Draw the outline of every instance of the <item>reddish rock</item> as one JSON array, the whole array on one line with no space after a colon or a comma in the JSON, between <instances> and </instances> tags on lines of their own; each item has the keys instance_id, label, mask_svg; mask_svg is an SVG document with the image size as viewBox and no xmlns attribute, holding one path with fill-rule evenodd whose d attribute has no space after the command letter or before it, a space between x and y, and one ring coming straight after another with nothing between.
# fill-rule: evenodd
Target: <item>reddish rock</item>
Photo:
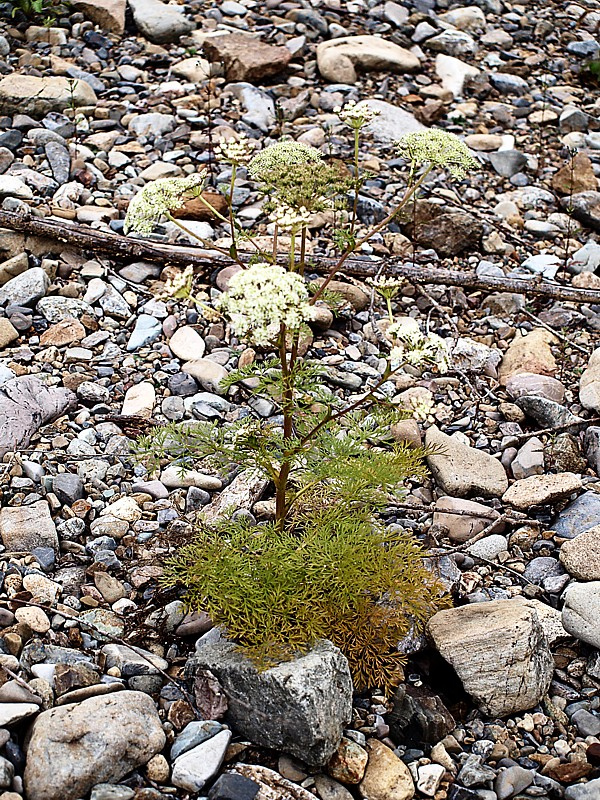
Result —
<instances>
[{"instance_id":1,"label":"reddish rock","mask_svg":"<svg viewBox=\"0 0 600 800\"><path fill-rule=\"evenodd\" d=\"M227 81L243 81L251 83L284 70L291 58L291 52L285 47L280 47L271 45L249 36L241 34L230 34L206 39L204 43L204 54L210 62L223 62Z\"/></svg>"},{"instance_id":2,"label":"reddish rock","mask_svg":"<svg viewBox=\"0 0 600 800\"><path fill-rule=\"evenodd\" d=\"M590 158L583 153L577 153L574 158L562 167L554 176L552 182L552 187L558 194L567 195L588 191L596 191L598 184Z\"/></svg>"}]
</instances>

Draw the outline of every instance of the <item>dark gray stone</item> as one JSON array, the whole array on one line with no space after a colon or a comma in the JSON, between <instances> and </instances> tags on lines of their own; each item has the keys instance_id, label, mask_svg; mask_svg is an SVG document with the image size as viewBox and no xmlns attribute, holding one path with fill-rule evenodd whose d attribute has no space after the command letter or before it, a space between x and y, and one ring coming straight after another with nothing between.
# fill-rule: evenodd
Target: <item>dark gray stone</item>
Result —
<instances>
[{"instance_id":1,"label":"dark gray stone","mask_svg":"<svg viewBox=\"0 0 600 800\"><path fill-rule=\"evenodd\" d=\"M455 728L456 723L453 717L439 697L423 687L417 687L401 684L394 693L393 708L386 721L390 728L391 735L394 739L420 745L433 744L437 743Z\"/></svg>"},{"instance_id":2,"label":"dark gray stone","mask_svg":"<svg viewBox=\"0 0 600 800\"><path fill-rule=\"evenodd\" d=\"M222 640L197 646L197 654L188 660L185 670L186 675L193 678L203 670L210 670L217 678L229 698L229 710L225 719L235 732L259 745L288 752L311 766L320 766L327 762L339 744L344 728L350 723L352 704L352 684L347 661L338 648L327 641L321 641L305 655L261 672L239 650L233 643Z\"/></svg>"},{"instance_id":3,"label":"dark gray stone","mask_svg":"<svg viewBox=\"0 0 600 800\"><path fill-rule=\"evenodd\" d=\"M522 153L516 150L507 150L489 153L489 159L494 169L500 176L509 178L512 177L521 171L527 163L527 157Z\"/></svg>"},{"instance_id":4,"label":"dark gray stone","mask_svg":"<svg viewBox=\"0 0 600 800\"><path fill-rule=\"evenodd\" d=\"M83 498L84 494L84 489L82 480L78 475L71 473L62 473L53 477L52 482L52 490L63 504L70 505L79 499Z\"/></svg>"},{"instance_id":5,"label":"dark gray stone","mask_svg":"<svg viewBox=\"0 0 600 800\"><path fill-rule=\"evenodd\" d=\"M574 423L580 421L581 418L574 415L566 407L544 397L533 395L524 395L516 399L515 402L524 412L528 416L534 420L543 427L556 427Z\"/></svg>"},{"instance_id":6,"label":"dark gray stone","mask_svg":"<svg viewBox=\"0 0 600 800\"><path fill-rule=\"evenodd\" d=\"M253 800L260 790L260 786L254 781L242 775L231 773L227 773L220 776L210 790L208 794L208 800Z\"/></svg>"},{"instance_id":7,"label":"dark gray stone","mask_svg":"<svg viewBox=\"0 0 600 800\"><path fill-rule=\"evenodd\" d=\"M541 585L546 578L563 575L565 571L561 564L557 559L547 556L540 556L533 559L527 566L524 573L524 577L528 580L537 585Z\"/></svg>"}]
</instances>

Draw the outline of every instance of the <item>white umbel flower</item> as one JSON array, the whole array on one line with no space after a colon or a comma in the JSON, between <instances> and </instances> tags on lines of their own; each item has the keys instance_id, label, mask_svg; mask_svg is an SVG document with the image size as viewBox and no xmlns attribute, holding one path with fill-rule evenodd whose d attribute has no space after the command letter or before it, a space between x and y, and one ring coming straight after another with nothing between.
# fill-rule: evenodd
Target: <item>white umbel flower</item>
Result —
<instances>
[{"instance_id":1,"label":"white umbel flower","mask_svg":"<svg viewBox=\"0 0 600 800\"><path fill-rule=\"evenodd\" d=\"M298 231L300 229L307 226L311 218L310 212L303 206L298 209L293 208L282 202L278 207L274 209L269 215L270 219L279 227L284 230Z\"/></svg>"},{"instance_id":2,"label":"white umbel flower","mask_svg":"<svg viewBox=\"0 0 600 800\"><path fill-rule=\"evenodd\" d=\"M296 331L306 322L314 318L314 307L309 304L309 293L304 279L298 274L289 272L281 266L264 263L257 263L231 277L228 291L222 294L215 305L229 318L234 329L240 337L260 346L268 346L276 340L282 324L289 330Z\"/></svg>"},{"instance_id":3,"label":"white umbel flower","mask_svg":"<svg viewBox=\"0 0 600 800\"><path fill-rule=\"evenodd\" d=\"M334 113L336 113L342 122L347 124L357 131L374 120L380 113L379 111L371 108L366 104L358 106L354 101L349 101L342 107L338 107L334 108Z\"/></svg>"},{"instance_id":4,"label":"white umbel flower","mask_svg":"<svg viewBox=\"0 0 600 800\"><path fill-rule=\"evenodd\" d=\"M428 129L407 134L395 143L400 156L406 159L414 168L427 164L435 168L446 169L455 179L462 179L468 171L475 169L478 165L466 144L454 134L443 130L433 129Z\"/></svg>"},{"instance_id":5,"label":"white umbel flower","mask_svg":"<svg viewBox=\"0 0 600 800\"><path fill-rule=\"evenodd\" d=\"M435 333L424 334L415 319L407 318L390 325L387 330L387 334L392 337L394 344L390 353L390 360L392 368L396 369L402 365L407 364L418 367L428 365L435 367L438 372L443 374L449 370L451 365L451 356L447 342Z\"/></svg>"},{"instance_id":6,"label":"white umbel flower","mask_svg":"<svg viewBox=\"0 0 600 800\"><path fill-rule=\"evenodd\" d=\"M215 149L216 153L221 155L223 159L233 165L239 166L247 164L252 158L254 148L250 141L243 133L238 139L232 137L228 139L221 138L218 145Z\"/></svg>"},{"instance_id":7,"label":"white umbel flower","mask_svg":"<svg viewBox=\"0 0 600 800\"><path fill-rule=\"evenodd\" d=\"M318 150L306 144L290 140L285 140L265 148L252 159L249 165L249 172L252 177L262 181L269 182L273 174L290 167L295 167L303 165L317 164L322 162L322 156Z\"/></svg>"},{"instance_id":8,"label":"white umbel flower","mask_svg":"<svg viewBox=\"0 0 600 800\"><path fill-rule=\"evenodd\" d=\"M163 215L182 206L185 200L200 193L204 185L206 177L206 170L181 178L166 178L156 180L146 185L134 196L129 205L124 224L124 232L151 233Z\"/></svg>"}]
</instances>

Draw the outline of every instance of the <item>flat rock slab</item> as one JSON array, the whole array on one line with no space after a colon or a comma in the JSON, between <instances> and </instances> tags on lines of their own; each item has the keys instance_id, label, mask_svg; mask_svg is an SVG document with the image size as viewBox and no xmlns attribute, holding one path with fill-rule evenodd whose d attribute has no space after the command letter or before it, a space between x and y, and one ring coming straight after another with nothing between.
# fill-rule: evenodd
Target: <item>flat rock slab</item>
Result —
<instances>
[{"instance_id":1,"label":"flat rock slab","mask_svg":"<svg viewBox=\"0 0 600 800\"><path fill-rule=\"evenodd\" d=\"M544 475L534 475L514 482L502 497L503 502L507 503L520 510L525 510L533 506L542 505L566 498L581 489L582 485L581 476L568 472Z\"/></svg>"},{"instance_id":2,"label":"flat rock slab","mask_svg":"<svg viewBox=\"0 0 600 800\"><path fill-rule=\"evenodd\" d=\"M129 0L135 23L140 33L151 42L158 44L176 42L182 35L190 33L195 27L194 23L185 17L181 8L173 4L164 3L159 0Z\"/></svg>"},{"instance_id":3,"label":"flat rock slab","mask_svg":"<svg viewBox=\"0 0 600 800\"><path fill-rule=\"evenodd\" d=\"M543 328L537 328L524 336L518 336L514 338L504 356L499 369L500 384L505 385L512 376L522 373L541 375L554 376L557 368L556 361L549 345L558 343L557 338L550 332Z\"/></svg>"},{"instance_id":4,"label":"flat rock slab","mask_svg":"<svg viewBox=\"0 0 600 800\"><path fill-rule=\"evenodd\" d=\"M554 664L542 626L534 609L517 599L492 601L440 611L429 622L428 631L436 647L446 661L452 665L466 690L476 701L484 712L492 716L505 716L530 709L546 694L552 677Z\"/></svg>"},{"instance_id":5,"label":"flat rock slab","mask_svg":"<svg viewBox=\"0 0 600 800\"><path fill-rule=\"evenodd\" d=\"M383 70L402 73L418 71L420 67L419 59L411 52L391 42L375 36L361 35L359 36L343 37L322 42L317 47L317 64L322 77L333 83L341 83L354 84L357 79L357 71Z\"/></svg>"},{"instance_id":6,"label":"flat rock slab","mask_svg":"<svg viewBox=\"0 0 600 800\"><path fill-rule=\"evenodd\" d=\"M37 717L31 731L24 776L25 788L29 800L76 800L87 795L92 786L101 783L117 782L130 771L146 763L164 747L166 738L152 698L143 692L123 691L109 695L90 698L80 703L54 708L44 712Z\"/></svg>"},{"instance_id":7,"label":"flat rock slab","mask_svg":"<svg viewBox=\"0 0 600 800\"><path fill-rule=\"evenodd\" d=\"M351 718L352 696L352 684L347 661L337 647L326 641L320 642L305 655L261 672L230 642L222 640L198 646L197 654L188 660L185 670L187 676L194 677L198 672L208 669L217 677L228 697L229 709L225 719L238 734L259 745L287 752L312 766L319 766L327 762L336 749Z\"/></svg>"},{"instance_id":8,"label":"flat rock slab","mask_svg":"<svg viewBox=\"0 0 600 800\"><path fill-rule=\"evenodd\" d=\"M30 551L37 547L49 547L58 552L59 543L55 525L51 517L49 506L46 500L41 500L25 506L5 507L0 510L0 536L7 551L18 552Z\"/></svg>"},{"instance_id":9,"label":"flat rock slab","mask_svg":"<svg viewBox=\"0 0 600 800\"><path fill-rule=\"evenodd\" d=\"M0 113L10 115L17 113L27 114L35 118L40 118L52 111L60 112L69 107L72 102L76 106L96 105L97 97L90 85L84 81L76 81L72 91L68 80L63 77L39 77L12 74L0 80Z\"/></svg>"},{"instance_id":10,"label":"flat rock slab","mask_svg":"<svg viewBox=\"0 0 600 800\"><path fill-rule=\"evenodd\" d=\"M120 34L124 33L125 22L126 0L71 0L71 4L75 10L83 12L88 19L97 24L105 31Z\"/></svg>"},{"instance_id":11,"label":"flat rock slab","mask_svg":"<svg viewBox=\"0 0 600 800\"><path fill-rule=\"evenodd\" d=\"M28 445L31 438L41 426L61 416L76 406L77 399L74 393L64 388L47 387L34 376L24 376L9 380L0 389L0 457L7 453Z\"/></svg>"},{"instance_id":12,"label":"flat rock slab","mask_svg":"<svg viewBox=\"0 0 600 800\"><path fill-rule=\"evenodd\" d=\"M489 497L501 497L508 488L508 480L504 467L499 461L488 454L466 445L456 438L444 434L435 425L427 429L425 440L425 446L437 448L438 452L427 457L427 462L438 485L449 495L456 497L465 497L470 494L478 494Z\"/></svg>"}]
</instances>

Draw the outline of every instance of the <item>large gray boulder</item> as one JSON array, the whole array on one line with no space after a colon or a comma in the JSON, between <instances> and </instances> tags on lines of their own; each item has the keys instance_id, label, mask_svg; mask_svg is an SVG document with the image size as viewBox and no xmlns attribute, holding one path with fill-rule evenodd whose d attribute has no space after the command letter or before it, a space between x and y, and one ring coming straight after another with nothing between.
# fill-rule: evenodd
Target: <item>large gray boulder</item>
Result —
<instances>
[{"instance_id":1,"label":"large gray boulder","mask_svg":"<svg viewBox=\"0 0 600 800\"><path fill-rule=\"evenodd\" d=\"M492 716L504 716L532 709L548 691L553 672L554 664L543 628L535 610L523 600L515 598L510 600L497 600L440 611L429 620L428 631L436 647L445 660L454 668L465 689L476 701L484 712Z\"/></svg>"},{"instance_id":2,"label":"large gray boulder","mask_svg":"<svg viewBox=\"0 0 600 800\"><path fill-rule=\"evenodd\" d=\"M228 697L229 708L226 720L237 733L262 746L284 750L313 767L325 764L338 747L344 729L350 723L352 704L352 684L348 663L340 650L328 641L322 641L304 655L261 672L240 651L237 646L225 639L213 643L199 644L196 655L189 659L186 666L186 675L193 678L202 670L209 670L216 675Z\"/></svg>"},{"instance_id":3,"label":"large gray boulder","mask_svg":"<svg viewBox=\"0 0 600 800\"><path fill-rule=\"evenodd\" d=\"M21 447L27 446L31 437L43 425L61 416L77 405L76 395L66 388L48 387L34 376L24 376L6 381L0 389L0 457Z\"/></svg>"},{"instance_id":4,"label":"large gray boulder","mask_svg":"<svg viewBox=\"0 0 600 800\"><path fill-rule=\"evenodd\" d=\"M166 738L152 698L143 692L123 691L108 695L93 697L80 703L53 708L40 714L33 724L27 750L24 777L27 800L74 800L85 796L93 786L99 783L117 782L130 771L145 764L164 747Z\"/></svg>"}]
</instances>

